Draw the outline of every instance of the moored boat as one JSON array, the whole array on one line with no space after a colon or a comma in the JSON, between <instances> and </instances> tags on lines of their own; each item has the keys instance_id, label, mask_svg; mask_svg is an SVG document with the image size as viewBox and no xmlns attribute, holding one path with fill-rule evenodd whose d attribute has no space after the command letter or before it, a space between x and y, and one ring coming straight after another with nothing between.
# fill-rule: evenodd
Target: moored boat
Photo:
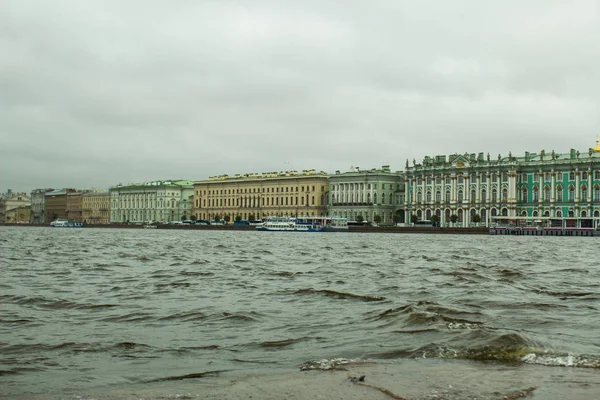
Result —
<instances>
[{"instance_id":1,"label":"moored boat","mask_svg":"<svg viewBox=\"0 0 600 400\"><path fill-rule=\"evenodd\" d=\"M83 223L74 221L69 219L63 219L59 218L51 222L50 225L52 227L75 228L81 228L83 227Z\"/></svg>"},{"instance_id":2,"label":"moored boat","mask_svg":"<svg viewBox=\"0 0 600 400\"><path fill-rule=\"evenodd\" d=\"M318 232L322 231L322 225L314 222L309 222L301 221L293 217L269 217L261 224L256 227L257 230L262 231L284 231L307 232Z\"/></svg>"}]
</instances>

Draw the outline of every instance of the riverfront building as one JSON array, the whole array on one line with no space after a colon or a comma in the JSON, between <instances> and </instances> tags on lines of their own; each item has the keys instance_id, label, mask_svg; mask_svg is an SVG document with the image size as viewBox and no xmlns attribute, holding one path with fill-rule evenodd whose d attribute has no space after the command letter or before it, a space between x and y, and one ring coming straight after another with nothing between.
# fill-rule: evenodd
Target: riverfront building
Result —
<instances>
[{"instance_id":1,"label":"riverfront building","mask_svg":"<svg viewBox=\"0 0 600 400\"><path fill-rule=\"evenodd\" d=\"M373 221L378 215L382 223L404 222L404 192L405 188L403 174L391 171L389 166L384 166L380 169L361 170L357 167L351 167L350 171L342 173L336 171L334 175L329 175L329 182L330 192L328 206L328 215L334 217L347 217L351 222L361 218L365 221Z\"/></svg>"},{"instance_id":2,"label":"riverfront building","mask_svg":"<svg viewBox=\"0 0 600 400\"><path fill-rule=\"evenodd\" d=\"M67 194L76 192L75 189L70 188L68 189L58 189L47 192L44 194L45 198L45 222L48 223L53 221L59 218L63 219L67 219Z\"/></svg>"},{"instance_id":3,"label":"riverfront building","mask_svg":"<svg viewBox=\"0 0 600 400\"><path fill-rule=\"evenodd\" d=\"M25 208L28 208L27 212L27 216L29 216L31 201L30 197L25 193L15 193L10 190L7 193L2 195L0 199L0 223L4 223L29 222L29 219L24 220L19 216L22 216ZM18 212L17 209L21 209Z\"/></svg>"},{"instance_id":4,"label":"riverfront building","mask_svg":"<svg viewBox=\"0 0 600 400\"><path fill-rule=\"evenodd\" d=\"M595 227L600 219L600 148L598 144L584 153L575 150L562 154L542 151L538 154L526 152L524 156L516 157L511 154L491 160L489 154L484 158L483 154L457 154L446 156L425 157L422 163L409 166L407 161L405 185L406 196L404 209L407 215L415 215L420 220L431 220L432 215L438 215L443 226L451 223L452 215L456 215L458 226L470 226L475 220L487 225L501 217L543 222L553 219L569 219L566 226Z\"/></svg>"},{"instance_id":5,"label":"riverfront building","mask_svg":"<svg viewBox=\"0 0 600 400\"><path fill-rule=\"evenodd\" d=\"M242 175L238 174L233 177L226 175L211 177L207 180L196 181L194 185L194 214L198 220L228 219L232 222L238 216L244 219L260 219L272 216L326 216L326 212L328 188L328 175L324 172L318 173L314 170L305 170L300 174L296 171L264 173L260 174L252 173Z\"/></svg>"},{"instance_id":6,"label":"riverfront building","mask_svg":"<svg viewBox=\"0 0 600 400\"><path fill-rule=\"evenodd\" d=\"M107 191L93 191L82 194L82 219L84 223L91 224L108 224L110 220L110 193Z\"/></svg>"},{"instance_id":7,"label":"riverfront building","mask_svg":"<svg viewBox=\"0 0 600 400\"><path fill-rule=\"evenodd\" d=\"M76 191L71 193L67 193L66 200L67 198L66 205L66 214L67 218L76 222L83 222L82 215L82 198L83 192L79 191Z\"/></svg>"},{"instance_id":8,"label":"riverfront building","mask_svg":"<svg viewBox=\"0 0 600 400\"><path fill-rule=\"evenodd\" d=\"M110 223L142 223L152 221L166 223L188 219L191 213L194 182L187 180L168 180L166 181L156 181L144 183L125 185L120 184L110 189Z\"/></svg>"},{"instance_id":9,"label":"riverfront building","mask_svg":"<svg viewBox=\"0 0 600 400\"><path fill-rule=\"evenodd\" d=\"M42 224L46 223L45 204L45 194L49 192L53 191L53 189L36 189L31 192L31 223L36 224Z\"/></svg>"}]
</instances>

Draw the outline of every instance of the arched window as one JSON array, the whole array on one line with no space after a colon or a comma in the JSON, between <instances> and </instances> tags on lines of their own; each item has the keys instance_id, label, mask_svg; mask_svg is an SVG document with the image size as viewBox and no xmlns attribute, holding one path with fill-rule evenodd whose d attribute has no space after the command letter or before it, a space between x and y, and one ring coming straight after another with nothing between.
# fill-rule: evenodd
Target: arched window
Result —
<instances>
[{"instance_id":1,"label":"arched window","mask_svg":"<svg viewBox=\"0 0 600 400\"><path fill-rule=\"evenodd\" d=\"M571 202L575 200L575 190L573 186L571 184L568 189L568 200Z\"/></svg>"},{"instance_id":2,"label":"arched window","mask_svg":"<svg viewBox=\"0 0 600 400\"><path fill-rule=\"evenodd\" d=\"M451 194L449 190L448 189L445 193L445 202L448 203L451 201Z\"/></svg>"},{"instance_id":3,"label":"arched window","mask_svg":"<svg viewBox=\"0 0 600 400\"><path fill-rule=\"evenodd\" d=\"M526 204L527 200L527 188L525 187L524 186L521 190L521 197L520 201L525 202Z\"/></svg>"},{"instance_id":4,"label":"arched window","mask_svg":"<svg viewBox=\"0 0 600 400\"><path fill-rule=\"evenodd\" d=\"M476 191L477 190L473 189L471 191L471 203L475 203L476 201Z\"/></svg>"},{"instance_id":5,"label":"arched window","mask_svg":"<svg viewBox=\"0 0 600 400\"><path fill-rule=\"evenodd\" d=\"M436 191L436 197L435 201L439 203L440 201L441 203L441 193L438 189L438 191Z\"/></svg>"},{"instance_id":6,"label":"arched window","mask_svg":"<svg viewBox=\"0 0 600 400\"><path fill-rule=\"evenodd\" d=\"M584 210L581 211L581 216L582 218L586 218L587 216L587 212Z\"/></svg>"},{"instance_id":7,"label":"arched window","mask_svg":"<svg viewBox=\"0 0 600 400\"><path fill-rule=\"evenodd\" d=\"M486 202L486 197L487 193L486 189L482 189L481 194L481 203L485 204Z\"/></svg>"},{"instance_id":8,"label":"arched window","mask_svg":"<svg viewBox=\"0 0 600 400\"><path fill-rule=\"evenodd\" d=\"M505 202L507 201L508 197L508 191L505 187L502 191L502 201Z\"/></svg>"},{"instance_id":9,"label":"arched window","mask_svg":"<svg viewBox=\"0 0 600 400\"><path fill-rule=\"evenodd\" d=\"M422 192L418 192L417 195L417 203L422 203Z\"/></svg>"},{"instance_id":10,"label":"arched window","mask_svg":"<svg viewBox=\"0 0 600 400\"><path fill-rule=\"evenodd\" d=\"M427 191L426 194L426 200L428 203L431 202L431 191Z\"/></svg>"},{"instance_id":11,"label":"arched window","mask_svg":"<svg viewBox=\"0 0 600 400\"><path fill-rule=\"evenodd\" d=\"M545 186L544 189L544 199L542 200L549 201L550 199L550 186Z\"/></svg>"},{"instance_id":12,"label":"arched window","mask_svg":"<svg viewBox=\"0 0 600 400\"><path fill-rule=\"evenodd\" d=\"M526 218L527 214L526 210L523 210L521 214L524 218L525 216Z\"/></svg>"},{"instance_id":13,"label":"arched window","mask_svg":"<svg viewBox=\"0 0 600 400\"><path fill-rule=\"evenodd\" d=\"M562 202L563 200L563 190L561 185L558 185L556 188L556 201L558 202Z\"/></svg>"},{"instance_id":14,"label":"arched window","mask_svg":"<svg viewBox=\"0 0 600 400\"><path fill-rule=\"evenodd\" d=\"M562 216L562 212L561 210L557 210L556 213L556 217L561 218Z\"/></svg>"},{"instance_id":15,"label":"arched window","mask_svg":"<svg viewBox=\"0 0 600 400\"><path fill-rule=\"evenodd\" d=\"M539 200L539 192L538 187L534 187L533 190L533 202L538 202Z\"/></svg>"},{"instance_id":16,"label":"arched window","mask_svg":"<svg viewBox=\"0 0 600 400\"><path fill-rule=\"evenodd\" d=\"M495 189L492 189L492 197L491 199L492 203L498 202L497 201L497 189L493 188Z\"/></svg>"},{"instance_id":17,"label":"arched window","mask_svg":"<svg viewBox=\"0 0 600 400\"><path fill-rule=\"evenodd\" d=\"M581 187L581 199L582 201L586 201L588 196L588 192L586 184Z\"/></svg>"},{"instance_id":18,"label":"arched window","mask_svg":"<svg viewBox=\"0 0 600 400\"><path fill-rule=\"evenodd\" d=\"M508 210L507 208L503 208L502 211L502 216L507 216L508 214Z\"/></svg>"},{"instance_id":19,"label":"arched window","mask_svg":"<svg viewBox=\"0 0 600 400\"><path fill-rule=\"evenodd\" d=\"M491 216L493 217L497 216L497 210L494 208L492 208L491 212Z\"/></svg>"},{"instance_id":20,"label":"arched window","mask_svg":"<svg viewBox=\"0 0 600 400\"><path fill-rule=\"evenodd\" d=\"M592 200L596 201L600 200L600 185L596 184L594 187L594 196Z\"/></svg>"},{"instance_id":21,"label":"arched window","mask_svg":"<svg viewBox=\"0 0 600 400\"><path fill-rule=\"evenodd\" d=\"M462 190L458 192L458 202L459 204L462 203L463 199L463 194Z\"/></svg>"}]
</instances>

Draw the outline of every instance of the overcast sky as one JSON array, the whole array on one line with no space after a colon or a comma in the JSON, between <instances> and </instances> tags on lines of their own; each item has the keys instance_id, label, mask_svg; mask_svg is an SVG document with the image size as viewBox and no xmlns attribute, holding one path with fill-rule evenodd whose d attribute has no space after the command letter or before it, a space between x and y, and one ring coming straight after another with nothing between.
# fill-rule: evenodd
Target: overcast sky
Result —
<instances>
[{"instance_id":1,"label":"overcast sky","mask_svg":"<svg viewBox=\"0 0 600 400\"><path fill-rule=\"evenodd\" d=\"M162 1L0 0L0 190L27 191L45 187L106 188L115 184L178 178L200 180L213 175L290 170L317 169L331 173L354 166L366 169L388 165L394 170L403 170L406 159L421 161L425 155L486 152L519 155L525 152L582 150L593 147L600 130L600 2L591 0L559 1L544 0L462 1L345 0L261 1L192 0Z\"/></svg>"}]
</instances>

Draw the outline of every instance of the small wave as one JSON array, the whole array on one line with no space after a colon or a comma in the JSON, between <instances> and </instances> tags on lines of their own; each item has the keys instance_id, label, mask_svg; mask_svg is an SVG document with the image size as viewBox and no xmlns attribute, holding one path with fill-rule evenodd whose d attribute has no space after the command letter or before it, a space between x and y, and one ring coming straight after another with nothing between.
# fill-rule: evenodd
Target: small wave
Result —
<instances>
[{"instance_id":1,"label":"small wave","mask_svg":"<svg viewBox=\"0 0 600 400\"><path fill-rule=\"evenodd\" d=\"M158 319L161 321L177 320L188 321L194 321L206 319L206 315L204 313L200 312L188 312L186 313L180 313L174 314L160 318Z\"/></svg>"},{"instance_id":2,"label":"small wave","mask_svg":"<svg viewBox=\"0 0 600 400\"><path fill-rule=\"evenodd\" d=\"M189 263L189 265L201 265L210 263L210 261L206 260L200 260L196 259Z\"/></svg>"},{"instance_id":3,"label":"small wave","mask_svg":"<svg viewBox=\"0 0 600 400\"><path fill-rule=\"evenodd\" d=\"M169 287L173 287L177 288L178 287L189 287L194 284L188 282L172 282L168 283L163 283L155 284L156 287L160 288Z\"/></svg>"},{"instance_id":4,"label":"small wave","mask_svg":"<svg viewBox=\"0 0 600 400\"><path fill-rule=\"evenodd\" d=\"M183 375L166 377L153 379L145 382L149 383L166 381L170 381L190 379L204 378L204 377L217 375L221 373L226 372L226 370L217 370L213 371L207 371L199 373L194 373Z\"/></svg>"},{"instance_id":5,"label":"small wave","mask_svg":"<svg viewBox=\"0 0 600 400\"><path fill-rule=\"evenodd\" d=\"M99 320L105 322L142 322L154 319L151 315L143 313L132 313L128 314L108 317Z\"/></svg>"},{"instance_id":6,"label":"small wave","mask_svg":"<svg viewBox=\"0 0 600 400\"><path fill-rule=\"evenodd\" d=\"M600 368L600 358L596 356L588 356L568 354L557 355L529 353L520 358L523 363L551 366L577 367L584 368Z\"/></svg>"},{"instance_id":7,"label":"small wave","mask_svg":"<svg viewBox=\"0 0 600 400\"><path fill-rule=\"evenodd\" d=\"M299 338L294 338L276 341L267 341L259 343L258 346L264 348L270 349L277 348L277 349L290 346L304 341L309 341L323 339L319 337L301 337Z\"/></svg>"},{"instance_id":8,"label":"small wave","mask_svg":"<svg viewBox=\"0 0 600 400\"><path fill-rule=\"evenodd\" d=\"M294 276L303 274L303 272L299 272L281 271L275 271L268 273L271 275L279 276L284 277L294 277Z\"/></svg>"},{"instance_id":9,"label":"small wave","mask_svg":"<svg viewBox=\"0 0 600 400\"><path fill-rule=\"evenodd\" d=\"M92 309L116 307L118 305L110 304L83 304L61 299L51 299L44 297L14 296L16 295L0 295L0 299L9 303L24 305L29 305L47 309Z\"/></svg>"},{"instance_id":10,"label":"small wave","mask_svg":"<svg viewBox=\"0 0 600 400\"><path fill-rule=\"evenodd\" d=\"M222 312L222 318L220 319L229 320L249 321L254 322L258 320L248 315L240 314L234 314L226 312ZM249 313L251 314L258 315L257 313L253 312Z\"/></svg>"},{"instance_id":11,"label":"small wave","mask_svg":"<svg viewBox=\"0 0 600 400\"><path fill-rule=\"evenodd\" d=\"M178 274L185 276L211 276L216 275L212 272L200 271L183 271Z\"/></svg>"},{"instance_id":12,"label":"small wave","mask_svg":"<svg viewBox=\"0 0 600 400\"><path fill-rule=\"evenodd\" d=\"M334 291L335 290L327 290L305 289L301 289L294 292L294 294L317 294L338 299L347 299L358 300L368 302L373 302L386 300L385 297L374 296L360 295L351 293Z\"/></svg>"},{"instance_id":13,"label":"small wave","mask_svg":"<svg viewBox=\"0 0 600 400\"><path fill-rule=\"evenodd\" d=\"M365 364L371 364L371 362L361 361L363 360L353 359L338 358L334 359L325 359L305 362L300 365L300 371L319 370L327 371L332 370L345 371L347 370L346 366Z\"/></svg>"}]
</instances>

